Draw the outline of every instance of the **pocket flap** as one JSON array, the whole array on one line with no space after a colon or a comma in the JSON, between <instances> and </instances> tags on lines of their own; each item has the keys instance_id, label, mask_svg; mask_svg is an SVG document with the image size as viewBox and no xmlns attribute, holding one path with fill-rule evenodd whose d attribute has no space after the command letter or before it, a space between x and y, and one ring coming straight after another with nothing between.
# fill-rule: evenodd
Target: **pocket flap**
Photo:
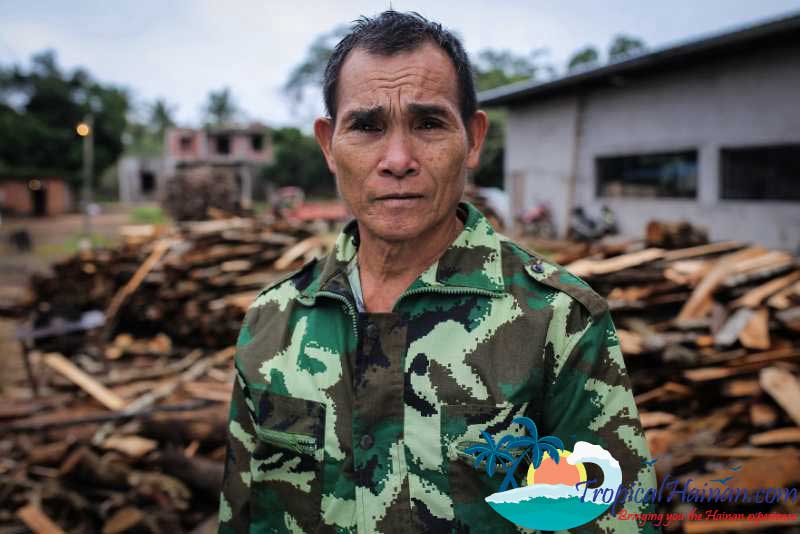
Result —
<instances>
[{"instance_id":1,"label":"pocket flap","mask_svg":"<svg viewBox=\"0 0 800 534\"><path fill-rule=\"evenodd\" d=\"M277 394L269 391L265 390L253 394L256 422L255 427L258 438L263 441L279 447L301 453L314 455L316 451L324 446L325 405L319 402Z\"/></svg>"}]
</instances>

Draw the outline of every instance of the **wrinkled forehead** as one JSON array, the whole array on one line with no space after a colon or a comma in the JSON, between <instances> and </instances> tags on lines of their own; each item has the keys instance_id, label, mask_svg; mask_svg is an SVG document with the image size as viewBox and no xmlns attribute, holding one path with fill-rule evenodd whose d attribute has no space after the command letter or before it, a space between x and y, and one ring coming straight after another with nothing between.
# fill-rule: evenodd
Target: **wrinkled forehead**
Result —
<instances>
[{"instance_id":1,"label":"wrinkled forehead","mask_svg":"<svg viewBox=\"0 0 800 534\"><path fill-rule=\"evenodd\" d=\"M433 43L427 42L414 49L387 56L371 53L362 48L356 48L350 52L341 68L337 85L337 115L341 116L354 109L379 106L388 107L394 111L399 111L413 104L436 104L447 107L456 115L458 111L458 93L457 78L454 65L445 51Z\"/></svg>"}]
</instances>

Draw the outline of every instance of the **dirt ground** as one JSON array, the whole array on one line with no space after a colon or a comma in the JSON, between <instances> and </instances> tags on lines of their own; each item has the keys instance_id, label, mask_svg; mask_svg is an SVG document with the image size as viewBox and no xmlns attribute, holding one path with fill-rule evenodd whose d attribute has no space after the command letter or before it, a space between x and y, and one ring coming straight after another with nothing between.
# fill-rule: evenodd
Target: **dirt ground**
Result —
<instances>
[{"instance_id":1,"label":"dirt ground","mask_svg":"<svg viewBox=\"0 0 800 534\"><path fill-rule=\"evenodd\" d=\"M0 227L0 299L16 299L26 295L29 277L36 272L48 273L51 264L75 254L83 229L83 217L77 213L52 217L20 218L3 217ZM17 321L0 316L0 368L4 369L0 376L0 392L3 385L20 376L23 371L20 349L15 337ZM92 225L93 243L103 245L112 245L119 241L119 228L131 223L131 207L113 206L104 207L104 212L93 218ZM29 252L19 252L10 241L10 235L20 229L26 229L31 236L32 248Z\"/></svg>"}]
</instances>

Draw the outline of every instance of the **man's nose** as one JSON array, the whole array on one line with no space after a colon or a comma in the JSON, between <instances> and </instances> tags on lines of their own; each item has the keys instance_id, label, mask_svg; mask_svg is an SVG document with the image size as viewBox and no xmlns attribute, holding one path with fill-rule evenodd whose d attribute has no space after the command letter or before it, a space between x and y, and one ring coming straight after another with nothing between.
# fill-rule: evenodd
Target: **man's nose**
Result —
<instances>
[{"instance_id":1,"label":"man's nose","mask_svg":"<svg viewBox=\"0 0 800 534\"><path fill-rule=\"evenodd\" d=\"M418 174L419 170L419 164L415 157L412 145L407 133L398 128L388 136L383 157L379 164L379 171L380 175L386 177L403 178Z\"/></svg>"}]
</instances>

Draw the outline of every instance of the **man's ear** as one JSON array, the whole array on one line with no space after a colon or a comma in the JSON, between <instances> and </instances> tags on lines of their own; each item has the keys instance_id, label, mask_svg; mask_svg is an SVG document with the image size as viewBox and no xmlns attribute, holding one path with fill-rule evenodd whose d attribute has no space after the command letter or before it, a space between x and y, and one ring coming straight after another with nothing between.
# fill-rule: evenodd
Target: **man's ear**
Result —
<instances>
[{"instance_id":1,"label":"man's ear","mask_svg":"<svg viewBox=\"0 0 800 534\"><path fill-rule=\"evenodd\" d=\"M470 144L467 159L467 166L470 170L474 169L478 166L480 159L480 152L486 136L488 129L489 122L487 114L481 110L477 110L467 125L468 130L468 139Z\"/></svg>"},{"instance_id":2,"label":"man's ear","mask_svg":"<svg viewBox=\"0 0 800 534\"><path fill-rule=\"evenodd\" d=\"M334 126L332 120L327 118L317 118L314 123L314 134L326 160L327 165L331 173L336 175L336 165L331 153L331 146Z\"/></svg>"}]
</instances>

